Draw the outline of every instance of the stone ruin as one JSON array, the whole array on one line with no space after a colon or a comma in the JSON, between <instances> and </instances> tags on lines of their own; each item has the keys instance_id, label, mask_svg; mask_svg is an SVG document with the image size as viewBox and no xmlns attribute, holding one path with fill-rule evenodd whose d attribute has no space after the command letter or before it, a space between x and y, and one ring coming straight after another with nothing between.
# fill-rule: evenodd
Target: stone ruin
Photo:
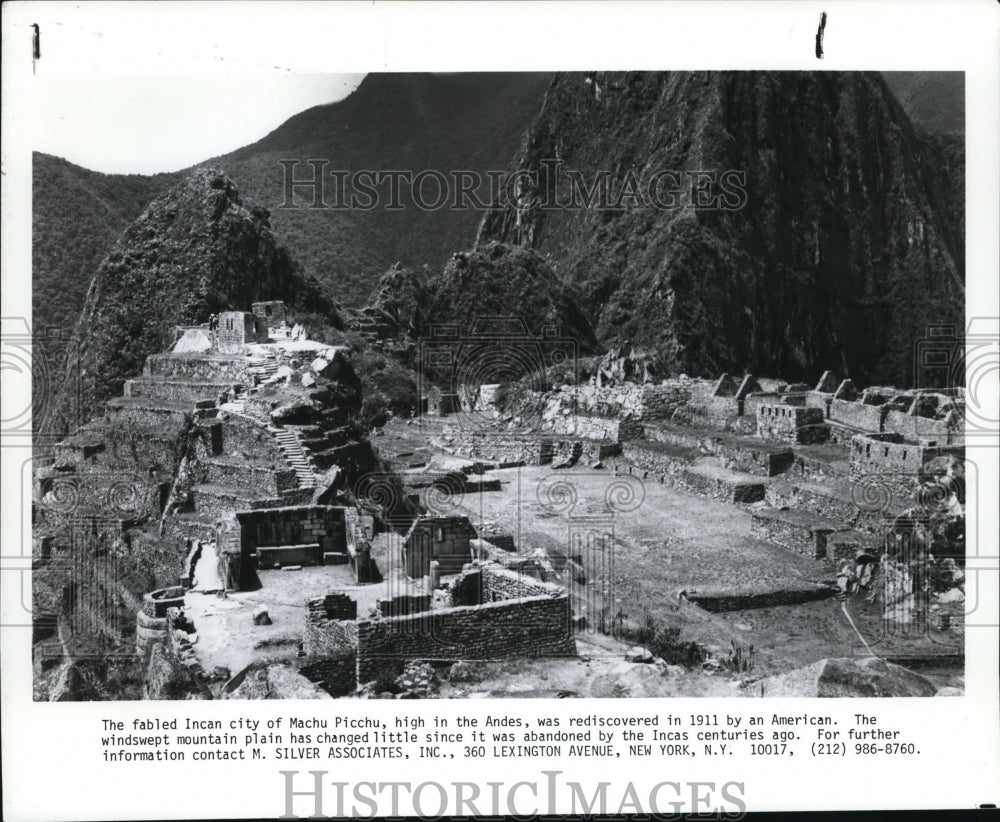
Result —
<instances>
[{"instance_id":1,"label":"stone ruin","mask_svg":"<svg viewBox=\"0 0 1000 822\"><path fill-rule=\"evenodd\" d=\"M895 618L929 610L915 603L917 582L907 568L935 539L926 528L902 535L898 523L921 503L925 490L964 459L962 390L903 391L882 387L858 388L826 371L815 386L724 374L714 381L678 376L655 381L642 358L627 346L608 355L589 384L558 387L539 396L540 428L523 431L503 422L508 392L496 386L467 386L468 408L501 418L501 424L463 431L454 451L476 460L476 480L463 475L460 492L500 490L484 473L519 464L565 467L581 461L750 509L750 536L811 559L837 564L862 555L881 559ZM257 588L262 572L343 566L352 585L380 583L382 571L372 552L372 526L353 506L320 503L321 471L346 465L355 453L337 432L294 423L294 414L256 407L258 388L277 383L294 358L320 362L311 375L335 360L336 352L310 348L307 357L280 345L305 340L280 302L261 302L250 312L224 312L211 323L182 331L172 353L147 357L143 375L126 383L124 396L108 402L107 413L55 447L53 466L38 473L36 494L43 512L39 555L43 563L61 554L64 499L117 519L121 538L155 547L164 537L179 545L178 584L147 593L136 616L136 648L146 658L157 648L193 670L195 630L185 615L185 599L194 590L236 593ZM573 653L573 611L566 590L551 584L535 560L515 553L511 535L477 533L466 516L417 516L396 544L407 585L387 584L368 615L358 618L357 601L341 591L308 600L302 673L332 693L348 693L369 681L388 682L412 659L486 659ZM701 590L688 599L713 611L811 600L832 593L815 586L785 586L779 591ZM463 400L431 389L422 412L446 416ZM404 476L402 487L420 504L423 478ZM159 534L133 529L142 520L159 522ZM577 562L576 575L585 580L588 572Z\"/></svg>"},{"instance_id":2,"label":"stone ruin","mask_svg":"<svg viewBox=\"0 0 1000 822\"><path fill-rule=\"evenodd\" d=\"M439 662L490 661L515 658L574 657L576 653L569 596L563 587L529 578L487 561L466 564L448 586L447 600L432 608L430 597L409 599L406 609L398 606L374 618L358 619L355 605L346 594L336 593L308 601L304 650L307 659L302 670L336 696L372 682L376 690L385 690L403 670L408 660L429 659Z\"/></svg>"}]
</instances>

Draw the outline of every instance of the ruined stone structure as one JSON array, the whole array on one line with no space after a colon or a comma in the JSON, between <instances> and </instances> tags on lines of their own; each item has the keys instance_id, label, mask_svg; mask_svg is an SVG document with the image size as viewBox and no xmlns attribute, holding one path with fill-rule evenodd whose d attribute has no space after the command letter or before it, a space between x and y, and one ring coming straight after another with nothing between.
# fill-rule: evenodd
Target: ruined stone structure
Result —
<instances>
[{"instance_id":1,"label":"ruined stone structure","mask_svg":"<svg viewBox=\"0 0 1000 822\"><path fill-rule=\"evenodd\" d=\"M503 569L486 567L481 569L480 604L454 606L411 615L378 620L367 620L358 622L357 677L359 683L391 679L400 673L407 659L422 658L453 660L495 660L499 659L572 656L576 654L569 597L561 587L531 579Z\"/></svg>"},{"instance_id":2,"label":"ruined stone structure","mask_svg":"<svg viewBox=\"0 0 1000 822\"><path fill-rule=\"evenodd\" d=\"M430 609L430 597L398 597L374 619L356 619L356 603L341 592L307 602L304 650L308 659L301 671L315 681L322 680L326 688L345 692L370 681L390 682L411 659L453 660L495 660L507 658L572 656L576 654L569 597L562 587L532 579L490 563L470 564L451 585L452 604Z\"/></svg>"},{"instance_id":3,"label":"ruined stone structure","mask_svg":"<svg viewBox=\"0 0 1000 822\"><path fill-rule=\"evenodd\" d=\"M216 331L217 344L220 350L228 350L232 347L238 347L248 343L264 343L268 342L267 324L253 313L230 311L220 313L218 317L218 327Z\"/></svg>"},{"instance_id":4,"label":"ruined stone structure","mask_svg":"<svg viewBox=\"0 0 1000 822\"><path fill-rule=\"evenodd\" d=\"M963 458L966 449L955 446L940 447L907 442L901 434L859 434L851 439L851 475L877 474L896 475L911 477L917 477L928 463L940 457L948 457Z\"/></svg>"},{"instance_id":5,"label":"ruined stone structure","mask_svg":"<svg viewBox=\"0 0 1000 822\"><path fill-rule=\"evenodd\" d=\"M446 416L456 413L461 410L460 396L456 393L444 393L436 386L431 386L421 401L423 406L421 412L431 416Z\"/></svg>"},{"instance_id":6,"label":"ruined stone structure","mask_svg":"<svg viewBox=\"0 0 1000 822\"><path fill-rule=\"evenodd\" d=\"M348 562L346 527L343 507L321 506L295 506L236 512L239 530L240 549L238 568L234 568L234 557L227 557L227 578L239 580L239 587L244 588L253 584L253 570L295 565L341 564Z\"/></svg>"},{"instance_id":7,"label":"ruined stone structure","mask_svg":"<svg viewBox=\"0 0 1000 822\"><path fill-rule=\"evenodd\" d=\"M823 442L828 438L828 430L824 423L823 413L820 409L786 405L762 404L757 407L757 436L765 439L804 444Z\"/></svg>"},{"instance_id":8,"label":"ruined stone structure","mask_svg":"<svg viewBox=\"0 0 1000 822\"><path fill-rule=\"evenodd\" d=\"M470 540L478 537L467 517L422 516L416 519L403 540L403 563L408 577L419 579L430 574L432 560L439 563L440 572L446 574L459 572L471 558Z\"/></svg>"}]
</instances>

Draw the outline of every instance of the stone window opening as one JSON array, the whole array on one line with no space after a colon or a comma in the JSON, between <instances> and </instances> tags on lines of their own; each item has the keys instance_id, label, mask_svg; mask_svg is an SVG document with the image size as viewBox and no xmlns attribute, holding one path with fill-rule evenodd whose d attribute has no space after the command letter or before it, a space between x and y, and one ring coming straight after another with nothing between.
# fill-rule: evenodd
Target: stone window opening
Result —
<instances>
[{"instance_id":1,"label":"stone window opening","mask_svg":"<svg viewBox=\"0 0 1000 822\"><path fill-rule=\"evenodd\" d=\"M437 530L437 542L444 542L445 540L444 530L441 526Z\"/></svg>"}]
</instances>

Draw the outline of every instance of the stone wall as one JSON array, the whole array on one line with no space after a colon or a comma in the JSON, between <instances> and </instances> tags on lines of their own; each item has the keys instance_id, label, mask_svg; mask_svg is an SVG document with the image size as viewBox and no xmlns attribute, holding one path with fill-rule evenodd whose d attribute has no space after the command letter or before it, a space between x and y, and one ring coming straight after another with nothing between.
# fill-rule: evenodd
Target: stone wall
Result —
<instances>
[{"instance_id":1,"label":"stone wall","mask_svg":"<svg viewBox=\"0 0 1000 822\"><path fill-rule=\"evenodd\" d=\"M153 377L144 377L127 380L124 387L124 397L147 398L153 397L170 400L176 402L193 402L199 400L209 400L217 404L226 400L237 384L230 382L213 382L182 380L170 380Z\"/></svg>"},{"instance_id":2,"label":"stone wall","mask_svg":"<svg viewBox=\"0 0 1000 822\"><path fill-rule=\"evenodd\" d=\"M106 415L110 422L118 426L151 429L166 427L179 428L189 426L194 419L199 405L207 401L199 401L182 405L155 398L137 398L115 397L105 403Z\"/></svg>"},{"instance_id":3,"label":"stone wall","mask_svg":"<svg viewBox=\"0 0 1000 822\"><path fill-rule=\"evenodd\" d=\"M239 487L262 498L278 497L282 492L299 487L295 472L291 468L273 469L249 464L244 461L235 459L220 458L202 462L202 482Z\"/></svg>"},{"instance_id":4,"label":"stone wall","mask_svg":"<svg viewBox=\"0 0 1000 822\"><path fill-rule=\"evenodd\" d=\"M378 613L381 617L392 617L413 614L428 611L431 607L431 594L411 594L407 593L377 600L376 605Z\"/></svg>"},{"instance_id":5,"label":"stone wall","mask_svg":"<svg viewBox=\"0 0 1000 822\"><path fill-rule=\"evenodd\" d=\"M299 673L317 685L332 696L336 697L345 696L355 691L356 687L356 655L353 649L344 652L337 656L331 655L320 658L309 660L299 668Z\"/></svg>"},{"instance_id":6,"label":"stone wall","mask_svg":"<svg viewBox=\"0 0 1000 822\"><path fill-rule=\"evenodd\" d=\"M877 433L883 431L883 422L887 409L883 406L839 399L831 399L829 409L829 420L866 432Z\"/></svg>"},{"instance_id":7,"label":"stone wall","mask_svg":"<svg viewBox=\"0 0 1000 822\"><path fill-rule=\"evenodd\" d=\"M587 439L615 443L619 443L625 440L643 438L643 426L638 420L630 419L618 419L590 416L568 414L556 417L553 421L551 428L553 433L570 435Z\"/></svg>"},{"instance_id":8,"label":"stone wall","mask_svg":"<svg viewBox=\"0 0 1000 822\"><path fill-rule=\"evenodd\" d=\"M511 533L500 531L487 527L479 531L479 540L488 542L492 545L506 552L513 553L516 549L514 538Z\"/></svg>"},{"instance_id":9,"label":"stone wall","mask_svg":"<svg viewBox=\"0 0 1000 822\"><path fill-rule=\"evenodd\" d=\"M746 397L743 403L743 413L756 423L756 419L760 414L759 409L763 406L782 405L782 394L775 392L758 392L753 393Z\"/></svg>"},{"instance_id":10,"label":"stone wall","mask_svg":"<svg viewBox=\"0 0 1000 822\"><path fill-rule=\"evenodd\" d=\"M155 376L168 379L232 382L242 385L251 385L252 381L247 373L248 359L240 355L168 354L156 354L146 357L143 374L147 376Z\"/></svg>"},{"instance_id":11,"label":"stone wall","mask_svg":"<svg viewBox=\"0 0 1000 822\"><path fill-rule=\"evenodd\" d=\"M721 430L738 430L743 413L744 401L731 397L704 396L695 398L680 410L673 418L676 422L692 426L715 428Z\"/></svg>"},{"instance_id":12,"label":"stone wall","mask_svg":"<svg viewBox=\"0 0 1000 822\"><path fill-rule=\"evenodd\" d=\"M378 580L378 572L371 554L371 545L367 534L356 509L352 508L345 508L345 534L347 543L348 561L358 583L370 583Z\"/></svg>"},{"instance_id":13,"label":"stone wall","mask_svg":"<svg viewBox=\"0 0 1000 822\"><path fill-rule=\"evenodd\" d=\"M257 559L257 565L259 569L268 569L292 566L318 566L323 564L323 554L318 543L275 546L268 547L260 546L256 549Z\"/></svg>"},{"instance_id":14,"label":"stone wall","mask_svg":"<svg viewBox=\"0 0 1000 822\"><path fill-rule=\"evenodd\" d=\"M822 409L782 404L762 404L757 408L756 431L758 437L785 442L804 444L822 442L828 440L828 431Z\"/></svg>"},{"instance_id":15,"label":"stone wall","mask_svg":"<svg viewBox=\"0 0 1000 822\"><path fill-rule=\"evenodd\" d=\"M784 510L762 509L751 512L751 535L759 539L777 544L795 553L817 559L827 557L827 541L833 533L850 531L847 525L833 521L812 513L794 509Z\"/></svg>"},{"instance_id":16,"label":"stone wall","mask_svg":"<svg viewBox=\"0 0 1000 822\"><path fill-rule=\"evenodd\" d=\"M964 432L961 426L963 421L959 420L957 428L943 420L919 416L891 410L885 416L883 430L887 433L897 433L912 441L926 440L934 442L938 445L959 445L964 443Z\"/></svg>"},{"instance_id":17,"label":"stone wall","mask_svg":"<svg viewBox=\"0 0 1000 822\"><path fill-rule=\"evenodd\" d=\"M688 448L673 446L665 443L642 441L631 441L622 444L622 456L632 463L642 468L655 473L669 475L678 474L689 466L698 455L696 451Z\"/></svg>"},{"instance_id":18,"label":"stone wall","mask_svg":"<svg viewBox=\"0 0 1000 822\"><path fill-rule=\"evenodd\" d=\"M572 629L570 600L564 592L557 596L546 594L514 600L504 600L473 606L462 606L379 620L358 622L357 678L359 683L372 681L387 682L401 673L406 661L421 658L459 660L491 660L528 657L574 656L576 652Z\"/></svg>"},{"instance_id":19,"label":"stone wall","mask_svg":"<svg viewBox=\"0 0 1000 822\"><path fill-rule=\"evenodd\" d=\"M63 470L49 470L40 476L37 496L39 508L54 516L77 516L84 514L112 519L119 518L138 519L144 517L157 516L161 513L170 489L169 481L160 481L150 475L127 470L116 470L112 467L95 466L79 472L73 467Z\"/></svg>"},{"instance_id":20,"label":"stone wall","mask_svg":"<svg viewBox=\"0 0 1000 822\"><path fill-rule=\"evenodd\" d=\"M522 462L528 465L542 465L552 462L555 444L551 439L535 436L522 436L495 434L487 432L472 432L467 438L470 456L500 463L511 463Z\"/></svg>"},{"instance_id":21,"label":"stone wall","mask_svg":"<svg viewBox=\"0 0 1000 822\"><path fill-rule=\"evenodd\" d=\"M720 456L724 465L731 470L763 476L776 476L788 470L794 462L795 454L791 448L771 445L763 443L758 446L747 443L735 444L720 442L714 452Z\"/></svg>"},{"instance_id":22,"label":"stone wall","mask_svg":"<svg viewBox=\"0 0 1000 822\"><path fill-rule=\"evenodd\" d=\"M303 649L308 657L339 657L347 653L352 653L356 648L358 634L357 630L358 622L352 619L329 619L321 609L312 610L307 602Z\"/></svg>"},{"instance_id":23,"label":"stone wall","mask_svg":"<svg viewBox=\"0 0 1000 822\"><path fill-rule=\"evenodd\" d=\"M905 442L900 434L860 435L852 437L850 449L850 459L851 473L855 477L868 474L903 475L917 476L926 463L939 457L951 456L964 460L964 448L960 446L924 446Z\"/></svg>"},{"instance_id":24,"label":"stone wall","mask_svg":"<svg viewBox=\"0 0 1000 822\"><path fill-rule=\"evenodd\" d=\"M220 445L222 454L233 459L256 464L285 465L285 461L276 442L260 424L252 420L232 415L225 417L221 424L221 440Z\"/></svg>"},{"instance_id":25,"label":"stone wall","mask_svg":"<svg viewBox=\"0 0 1000 822\"><path fill-rule=\"evenodd\" d=\"M558 597L565 595L565 590L560 586L510 571L496 568L485 567L478 569L481 587L480 602L487 602L547 596Z\"/></svg>"},{"instance_id":26,"label":"stone wall","mask_svg":"<svg viewBox=\"0 0 1000 822\"><path fill-rule=\"evenodd\" d=\"M218 317L218 327L215 333L218 347L226 351L228 346L237 346L247 343L254 343L267 342L267 323L250 312L243 312L229 311L220 313Z\"/></svg>"},{"instance_id":27,"label":"stone wall","mask_svg":"<svg viewBox=\"0 0 1000 822\"><path fill-rule=\"evenodd\" d=\"M284 322L289 322L290 318L287 312L287 308L285 302L280 301L264 301L252 303L251 308L253 314L267 325L278 325Z\"/></svg>"},{"instance_id":28,"label":"stone wall","mask_svg":"<svg viewBox=\"0 0 1000 822\"><path fill-rule=\"evenodd\" d=\"M318 544L319 557L326 553L336 553L346 555L347 547L344 508L328 506L294 506L238 512L236 516L239 524L240 553L243 567L252 567L251 557L261 547L296 546Z\"/></svg>"},{"instance_id":29,"label":"stone wall","mask_svg":"<svg viewBox=\"0 0 1000 822\"><path fill-rule=\"evenodd\" d=\"M184 589L180 586L174 586L169 588L160 589L145 593L142 602L142 612L148 616L157 619L166 618L168 608L183 607L185 594Z\"/></svg>"},{"instance_id":30,"label":"stone wall","mask_svg":"<svg viewBox=\"0 0 1000 822\"><path fill-rule=\"evenodd\" d=\"M658 384L648 383L644 384L629 382L613 385L602 385L590 384L565 387L552 392L546 398L543 413L543 423L552 424L562 416L571 415L594 416L615 419L649 420L669 419L679 407L689 402L693 395L710 393L711 382L679 377L666 380Z\"/></svg>"}]
</instances>

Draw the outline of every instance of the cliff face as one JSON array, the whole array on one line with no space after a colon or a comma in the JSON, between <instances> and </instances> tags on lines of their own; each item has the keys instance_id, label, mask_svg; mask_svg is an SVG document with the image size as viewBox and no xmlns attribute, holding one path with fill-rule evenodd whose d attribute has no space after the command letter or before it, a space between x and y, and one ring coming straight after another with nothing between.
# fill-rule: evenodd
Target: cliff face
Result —
<instances>
[{"instance_id":1,"label":"cliff face","mask_svg":"<svg viewBox=\"0 0 1000 822\"><path fill-rule=\"evenodd\" d=\"M252 300L281 299L335 326L340 324L335 307L313 280L304 277L284 249L277 245L266 210L243 202L234 184L217 170L196 171L147 208L126 230L96 270L76 327L65 374L65 384L55 391L56 412L48 416L54 433L69 430L93 416L105 400L120 393L125 379L139 373L147 355L167 350L173 342L175 326L207 322L210 313L248 307Z\"/></svg>"},{"instance_id":2,"label":"cliff face","mask_svg":"<svg viewBox=\"0 0 1000 822\"><path fill-rule=\"evenodd\" d=\"M918 134L879 75L862 73L672 73L558 75L509 168L537 171L538 185L528 184L518 201L488 214L480 226L479 243L500 238L545 253L559 277L584 292L583 305L603 342L629 340L652 348L674 369L707 375L745 370L811 380L828 367L861 381L905 385L913 381L912 350L928 324L962 323L964 275L961 156ZM567 170L578 172L588 186L607 173L611 208L542 208L543 204L571 203L574 192ZM661 180L652 206L648 182L663 170L677 173ZM563 162L559 176L552 172L552 160Z\"/></svg>"}]
</instances>

